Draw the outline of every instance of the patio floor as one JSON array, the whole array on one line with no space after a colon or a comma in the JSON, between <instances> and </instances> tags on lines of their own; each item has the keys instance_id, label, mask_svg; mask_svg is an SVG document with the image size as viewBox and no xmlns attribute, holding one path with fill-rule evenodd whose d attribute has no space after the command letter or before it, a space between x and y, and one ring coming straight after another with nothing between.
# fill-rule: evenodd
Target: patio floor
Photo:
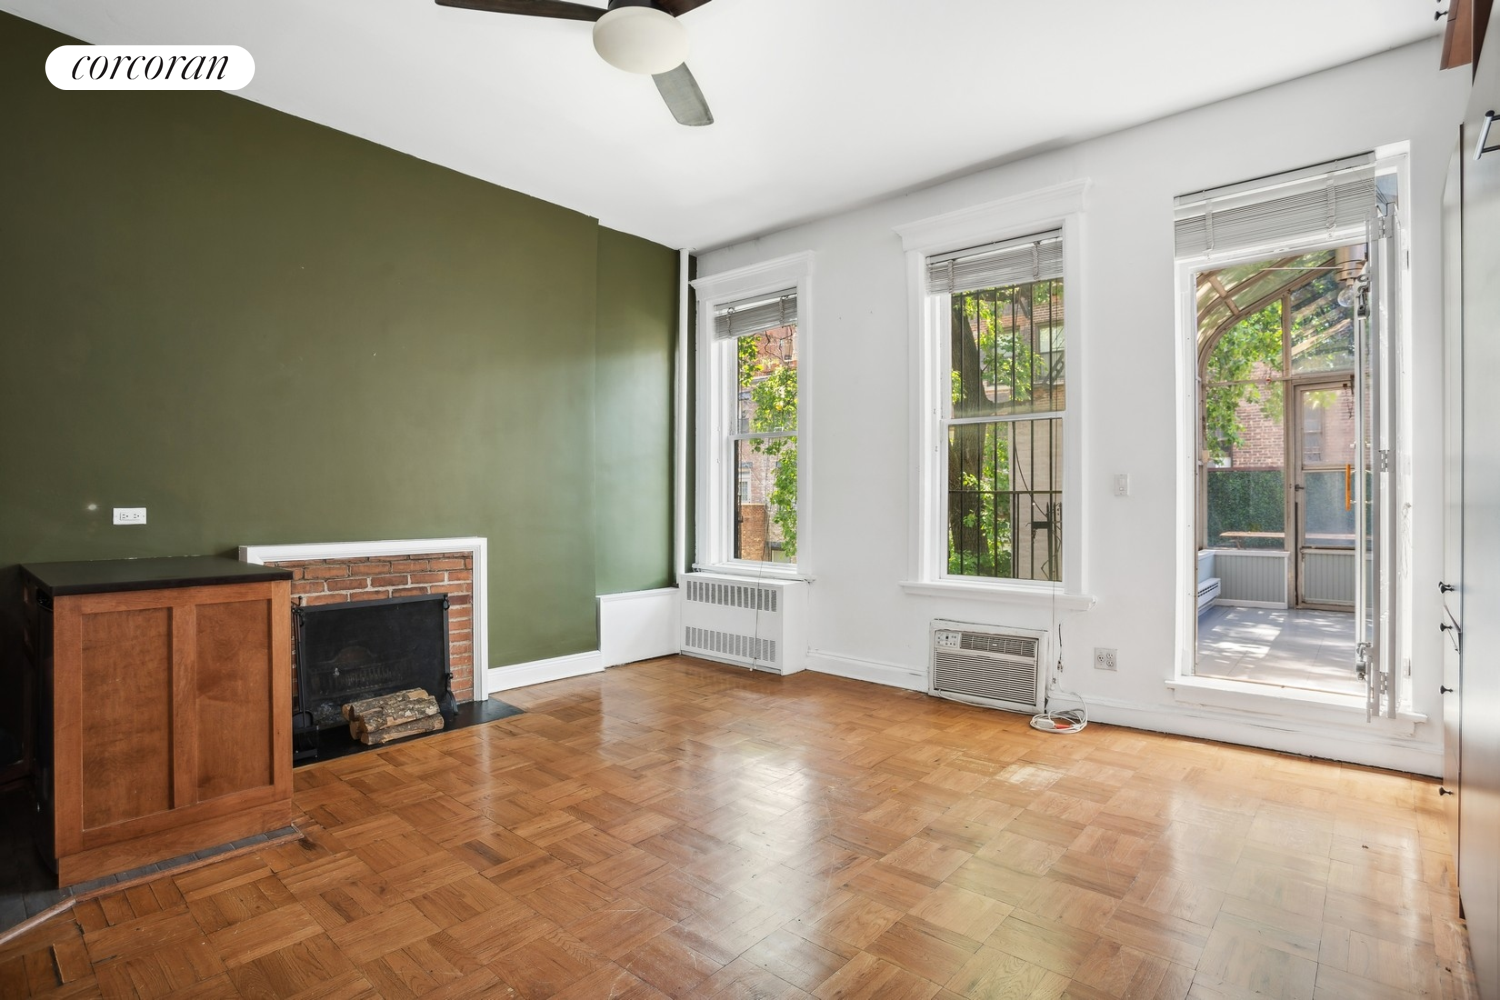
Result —
<instances>
[{"instance_id":1,"label":"patio floor","mask_svg":"<svg viewBox=\"0 0 1500 1000\"><path fill-rule=\"evenodd\" d=\"M1352 613L1301 609L1276 609L1217 606L1207 609L1199 618L1197 675L1332 693L1363 695L1367 686L1354 671L1354 622Z\"/></svg>"}]
</instances>

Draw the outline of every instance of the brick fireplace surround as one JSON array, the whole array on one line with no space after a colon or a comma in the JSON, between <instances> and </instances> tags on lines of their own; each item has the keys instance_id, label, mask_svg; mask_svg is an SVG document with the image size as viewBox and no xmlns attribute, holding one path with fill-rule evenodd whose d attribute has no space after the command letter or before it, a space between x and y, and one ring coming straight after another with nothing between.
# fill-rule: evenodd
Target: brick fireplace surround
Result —
<instances>
[{"instance_id":1,"label":"brick fireplace surround","mask_svg":"<svg viewBox=\"0 0 1500 1000\"><path fill-rule=\"evenodd\" d=\"M473 700L472 605L473 560L465 552L435 554L429 557L372 557L337 560L276 561L267 564L291 570L293 577L291 589L295 605L321 605L433 594L448 594L449 660L454 698L461 703Z\"/></svg>"},{"instance_id":2,"label":"brick fireplace surround","mask_svg":"<svg viewBox=\"0 0 1500 1000\"><path fill-rule=\"evenodd\" d=\"M479 546L440 551L401 552L366 555L351 551L308 558L294 558L300 546L241 548L240 559L287 569L293 573L291 592L296 605L321 605L433 594L448 594L449 660L454 698L461 704L482 696L475 687L475 566L484 562L482 540ZM389 543L371 543L373 553ZM347 549L342 544L329 548ZM410 549L410 543L397 543Z\"/></svg>"}]
</instances>

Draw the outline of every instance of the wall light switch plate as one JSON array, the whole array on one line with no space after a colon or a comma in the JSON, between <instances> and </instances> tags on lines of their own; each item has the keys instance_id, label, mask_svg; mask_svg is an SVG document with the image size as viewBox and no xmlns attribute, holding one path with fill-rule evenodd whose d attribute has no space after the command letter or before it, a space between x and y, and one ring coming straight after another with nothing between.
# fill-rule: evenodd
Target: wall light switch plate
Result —
<instances>
[{"instance_id":1,"label":"wall light switch plate","mask_svg":"<svg viewBox=\"0 0 1500 1000\"><path fill-rule=\"evenodd\" d=\"M1130 495L1129 478L1128 474L1116 474L1114 478L1113 495L1117 497L1126 497Z\"/></svg>"},{"instance_id":2,"label":"wall light switch plate","mask_svg":"<svg viewBox=\"0 0 1500 1000\"><path fill-rule=\"evenodd\" d=\"M113 508L113 525L145 525L147 521L147 509L143 507L132 507L128 508Z\"/></svg>"}]
</instances>

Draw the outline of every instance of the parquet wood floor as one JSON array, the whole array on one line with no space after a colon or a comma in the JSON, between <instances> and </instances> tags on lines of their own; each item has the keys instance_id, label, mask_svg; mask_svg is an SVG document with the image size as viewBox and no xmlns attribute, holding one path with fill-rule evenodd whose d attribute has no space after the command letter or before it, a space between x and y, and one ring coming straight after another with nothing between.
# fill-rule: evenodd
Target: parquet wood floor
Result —
<instances>
[{"instance_id":1,"label":"parquet wood floor","mask_svg":"<svg viewBox=\"0 0 1500 1000\"><path fill-rule=\"evenodd\" d=\"M1098 725L1070 737L1036 733L1021 717L810 673L783 679L672 657L506 694L529 714L297 771L296 796L307 838L87 902L0 948L0 994L6 997L593 998L849 998L1139 998L1368 1000L1472 996L1465 933L1457 917L1446 834L1433 781Z\"/></svg>"}]
</instances>

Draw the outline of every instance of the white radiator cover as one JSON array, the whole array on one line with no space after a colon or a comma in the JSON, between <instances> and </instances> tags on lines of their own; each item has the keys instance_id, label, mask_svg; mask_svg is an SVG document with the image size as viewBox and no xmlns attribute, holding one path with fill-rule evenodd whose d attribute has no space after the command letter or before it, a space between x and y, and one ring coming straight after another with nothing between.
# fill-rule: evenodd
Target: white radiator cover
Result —
<instances>
[{"instance_id":1,"label":"white radiator cover","mask_svg":"<svg viewBox=\"0 0 1500 1000\"><path fill-rule=\"evenodd\" d=\"M1222 590L1220 578L1215 577L1199 580L1197 595L1197 609L1200 613L1208 606L1213 604L1218 598Z\"/></svg>"},{"instance_id":2,"label":"white radiator cover","mask_svg":"<svg viewBox=\"0 0 1500 1000\"><path fill-rule=\"evenodd\" d=\"M929 694L974 704L1030 714L1040 712L1048 632L1043 631L934 619L930 627Z\"/></svg>"},{"instance_id":3,"label":"white radiator cover","mask_svg":"<svg viewBox=\"0 0 1500 1000\"><path fill-rule=\"evenodd\" d=\"M766 580L707 573L688 573L681 579L681 652L688 655L781 674L797 673L805 668L806 654L807 582L799 580Z\"/></svg>"}]
</instances>

